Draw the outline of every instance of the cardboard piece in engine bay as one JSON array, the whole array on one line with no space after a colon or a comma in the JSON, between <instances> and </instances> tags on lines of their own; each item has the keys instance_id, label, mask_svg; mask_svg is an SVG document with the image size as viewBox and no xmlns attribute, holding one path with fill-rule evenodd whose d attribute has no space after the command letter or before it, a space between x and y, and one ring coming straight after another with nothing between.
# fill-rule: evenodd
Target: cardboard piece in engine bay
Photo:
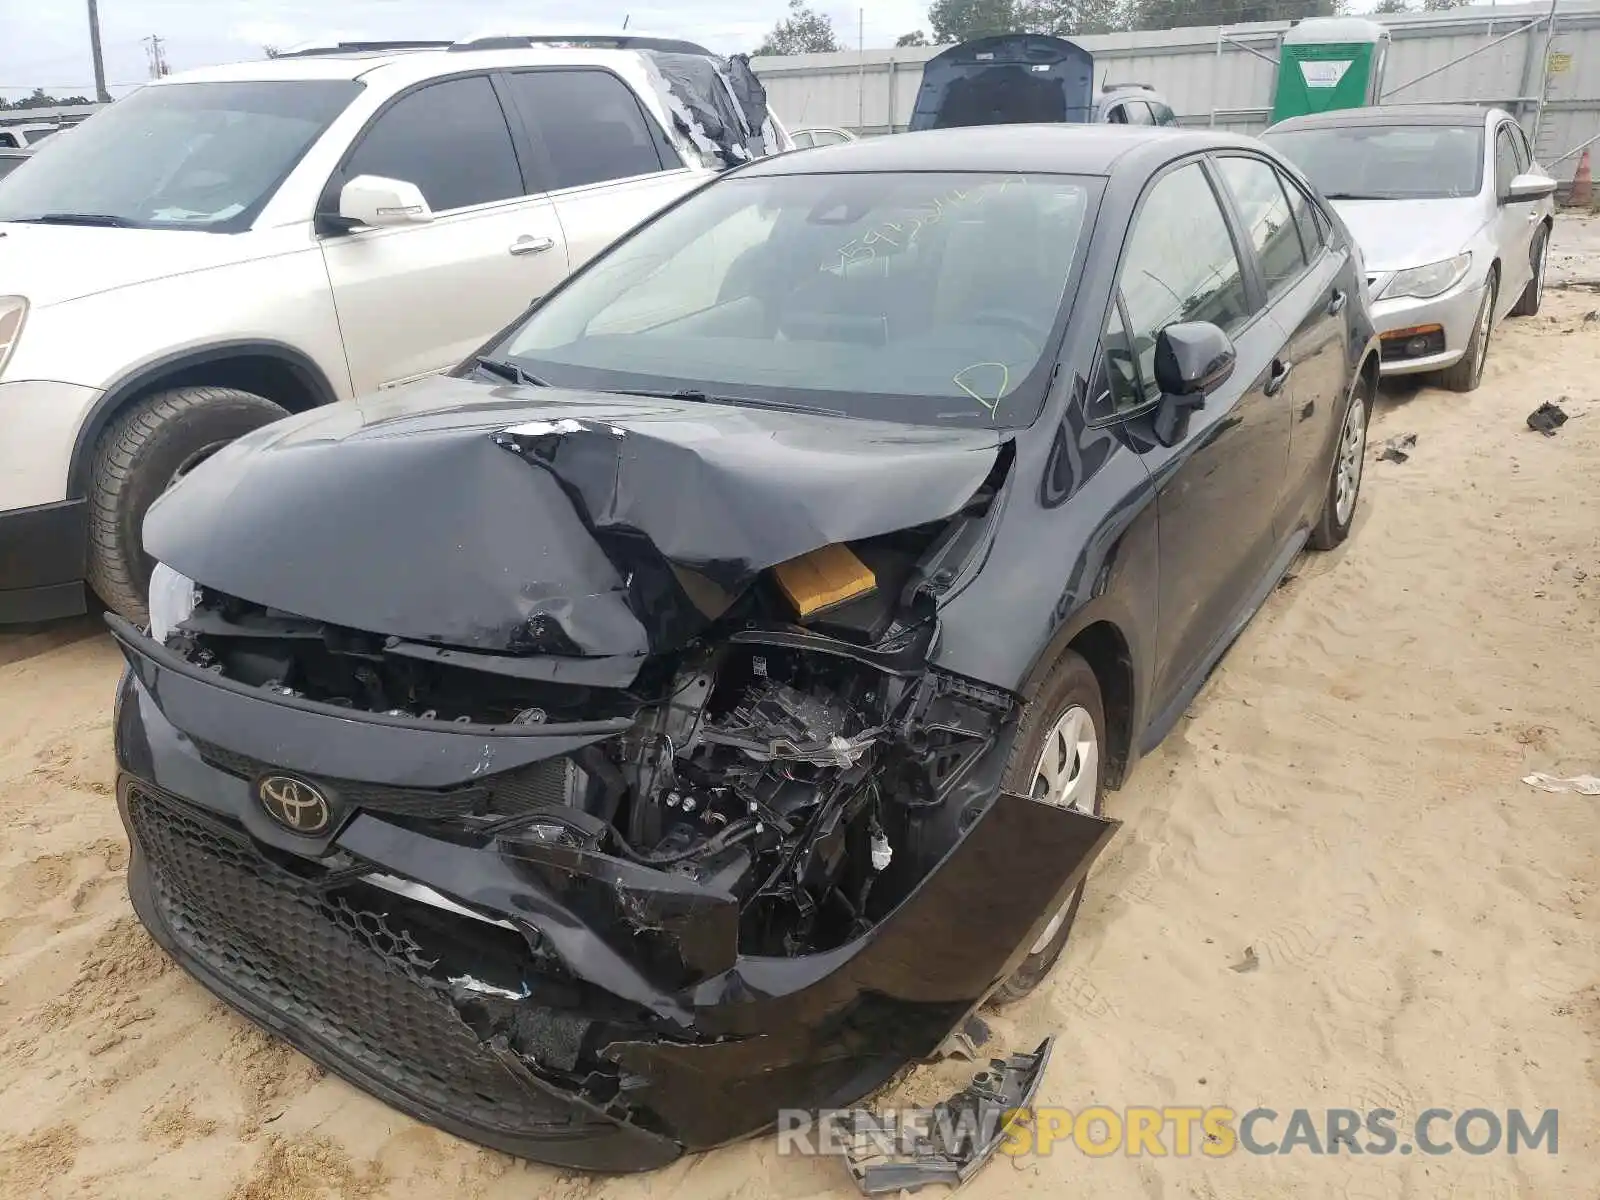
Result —
<instances>
[{"instance_id":1,"label":"cardboard piece in engine bay","mask_svg":"<svg viewBox=\"0 0 1600 1200\"><path fill-rule=\"evenodd\" d=\"M279 422L238 441L179 482L149 513L144 543L161 564L196 582L189 615L159 641L109 617L130 666L118 694L119 799L131 839L130 890L138 915L168 952L217 995L345 1078L432 1125L518 1156L588 1170L641 1170L772 1127L780 1109L847 1106L932 1054L1018 964L1113 834L1115 823L1001 790L1018 708L1012 692L941 667L951 645L976 662L994 633L976 572L1005 494L1011 451L1003 431L914 427L755 408L514 388L438 378ZM879 593L806 626L773 617L770 567L837 543L851 543L876 572ZM295 833L265 811L263 784L313 787L327 822ZM508 818L495 815L504 795L555 770L556 789Z\"/></svg>"}]
</instances>

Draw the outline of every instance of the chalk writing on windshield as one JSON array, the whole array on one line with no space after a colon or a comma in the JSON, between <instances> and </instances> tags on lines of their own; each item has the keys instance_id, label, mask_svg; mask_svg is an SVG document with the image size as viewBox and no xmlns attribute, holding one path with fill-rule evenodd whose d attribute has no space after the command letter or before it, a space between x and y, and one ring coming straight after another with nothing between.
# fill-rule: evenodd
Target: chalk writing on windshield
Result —
<instances>
[{"instance_id":1,"label":"chalk writing on windshield","mask_svg":"<svg viewBox=\"0 0 1600 1200\"><path fill-rule=\"evenodd\" d=\"M977 362L964 368L952 377L952 382L994 417L999 402L1004 396L1009 386L1009 369L1006 364L998 362ZM986 370L988 374L983 378L978 375ZM992 392L992 397L986 396L984 392Z\"/></svg>"},{"instance_id":2,"label":"chalk writing on windshield","mask_svg":"<svg viewBox=\"0 0 1600 1200\"><path fill-rule=\"evenodd\" d=\"M852 264L877 258L879 245L899 249L911 245L923 227L939 223L949 210L955 209L975 198L989 198L1001 195L1012 185L1026 185L1028 181L1024 176L1006 176L990 186L977 189L955 188L933 199L906 215L891 221L885 221L840 247L837 267L824 267L843 272Z\"/></svg>"}]
</instances>

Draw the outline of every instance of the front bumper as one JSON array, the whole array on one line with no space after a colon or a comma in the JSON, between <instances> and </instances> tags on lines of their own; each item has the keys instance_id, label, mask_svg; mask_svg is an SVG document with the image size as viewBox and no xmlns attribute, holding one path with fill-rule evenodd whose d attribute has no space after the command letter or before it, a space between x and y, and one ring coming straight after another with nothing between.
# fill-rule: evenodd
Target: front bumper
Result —
<instances>
[{"instance_id":1,"label":"front bumper","mask_svg":"<svg viewBox=\"0 0 1600 1200\"><path fill-rule=\"evenodd\" d=\"M1424 300L1408 297L1374 301L1372 305L1373 322L1382 342L1381 372L1385 377L1442 370L1456 363L1465 352L1483 298L1484 280L1463 283L1445 294ZM1442 331L1443 349L1415 355L1398 355L1397 351L1403 340L1383 335L1437 326ZM1374 294L1387 280L1388 276L1380 276L1374 286Z\"/></svg>"},{"instance_id":2,"label":"front bumper","mask_svg":"<svg viewBox=\"0 0 1600 1200\"><path fill-rule=\"evenodd\" d=\"M764 959L737 953L737 904L683 876L596 854L494 834L430 835L397 818L388 787L450 795L452 781L498 786L477 763L531 763L603 735L550 724L487 740L476 727L434 732L338 709L328 715L208 676L112 621L130 665L119 688L116 721L119 802L131 844L130 891L137 914L160 944L209 990L339 1075L421 1120L506 1153L583 1170L636 1171L770 1128L781 1110L844 1106L871 1092L908 1063L927 1058L1015 965L1112 835L1116 824L1000 791L943 862L867 934L823 954ZM263 817L245 764L344 778L362 757L378 787L331 783L353 798L320 841L281 831Z\"/></svg>"},{"instance_id":3,"label":"front bumper","mask_svg":"<svg viewBox=\"0 0 1600 1200\"><path fill-rule=\"evenodd\" d=\"M84 582L87 542L87 502L81 499L0 512L0 625L40 621L84 613L86 605Z\"/></svg>"}]
</instances>

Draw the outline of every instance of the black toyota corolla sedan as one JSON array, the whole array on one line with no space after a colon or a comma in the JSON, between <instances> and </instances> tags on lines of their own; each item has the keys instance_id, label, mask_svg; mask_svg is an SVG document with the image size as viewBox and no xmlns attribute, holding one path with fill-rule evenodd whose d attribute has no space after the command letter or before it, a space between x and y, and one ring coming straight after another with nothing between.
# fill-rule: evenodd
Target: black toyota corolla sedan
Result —
<instances>
[{"instance_id":1,"label":"black toyota corolla sedan","mask_svg":"<svg viewBox=\"0 0 1600 1200\"><path fill-rule=\"evenodd\" d=\"M722 176L628 234L453 373L284 420L223 449L152 508L144 541L156 561L148 632L109 617L130 666L119 688L116 740L134 907L155 938L208 989L345 1078L424 1120L505 1152L585 1169L638 1170L771 1127L780 1109L847 1105L945 1044L981 1004L1027 994L1063 953L1089 865L1113 834L1101 800L1163 736L1298 552L1337 546L1352 529L1379 362L1359 263L1345 230L1292 168L1254 141L1201 131L1016 126L904 135L765 159ZM996 1070L1025 1099L1048 1050Z\"/></svg>"}]
</instances>

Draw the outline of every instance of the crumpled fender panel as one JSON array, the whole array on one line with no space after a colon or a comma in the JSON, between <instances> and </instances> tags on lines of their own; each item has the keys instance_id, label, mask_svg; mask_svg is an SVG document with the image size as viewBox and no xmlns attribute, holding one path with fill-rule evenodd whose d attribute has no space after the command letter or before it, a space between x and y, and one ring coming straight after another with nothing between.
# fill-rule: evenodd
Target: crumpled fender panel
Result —
<instances>
[{"instance_id":1,"label":"crumpled fender panel","mask_svg":"<svg viewBox=\"0 0 1600 1200\"><path fill-rule=\"evenodd\" d=\"M434 377L419 384L290 418L238 440L188 475L152 507L144 527L145 546L157 559L209 587L299 616L387 635L473 650L640 657L676 648L695 635L765 568L825 545L874 536L949 517L974 494L995 462L1002 439L994 431L928 428L722 405L491 386L468 380Z\"/></svg>"}]
</instances>

